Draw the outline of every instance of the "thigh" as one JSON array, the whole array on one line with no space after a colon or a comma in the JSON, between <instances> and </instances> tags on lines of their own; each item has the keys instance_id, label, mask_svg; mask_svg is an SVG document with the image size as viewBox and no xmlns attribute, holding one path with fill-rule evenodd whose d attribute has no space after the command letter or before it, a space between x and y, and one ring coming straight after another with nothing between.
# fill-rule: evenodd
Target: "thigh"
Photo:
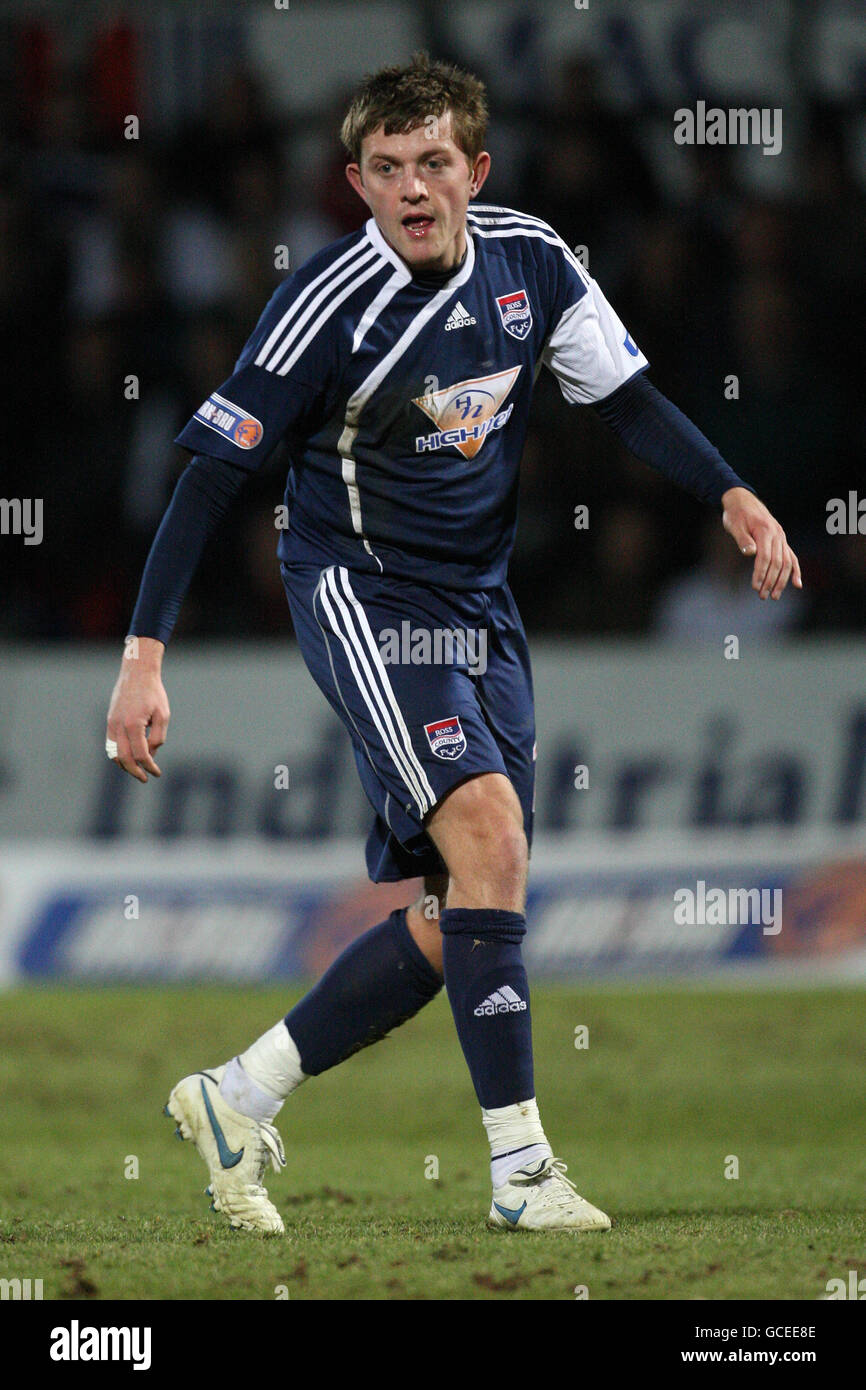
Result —
<instances>
[{"instance_id":1,"label":"thigh","mask_svg":"<svg viewBox=\"0 0 866 1390\"><path fill-rule=\"evenodd\" d=\"M528 844L532 843L535 798L536 738L533 685L527 640L513 596L507 585L485 595L489 616L489 632L486 669L476 680L476 695L495 743L501 754L505 770L522 808L524 829Z\"/></svg>"}]
</instances>

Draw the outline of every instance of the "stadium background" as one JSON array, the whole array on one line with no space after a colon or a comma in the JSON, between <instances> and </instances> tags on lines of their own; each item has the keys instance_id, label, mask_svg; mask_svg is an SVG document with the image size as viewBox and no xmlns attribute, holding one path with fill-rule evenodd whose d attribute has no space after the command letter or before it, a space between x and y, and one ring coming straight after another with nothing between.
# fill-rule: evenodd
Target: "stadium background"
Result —
<instances>
[{"instance_id":1,"label":"stadium background","mask_svg":"<svg viewBox=\"0 0 866 1390\"><path fill-rule=\"evenodd\" d=\"M200 400L230 372L235 355L283 271L365 217L345 181L336 133L351 85L364 72L423 46L478 69L491 87L493 171L484 197L546 217L581 254L650 360L652 380L694 418L780 518L803 563L805 590L762 605L718 518L629 457L591 412L569 408L544 372L522 465L521 518L511 580L533 642L539 698L539 758L533 942L536 969L664 972L759 964L863 976L866 883L859 854L864 819L866 539L827 533L827 502L858 487L866 425L858 344L866 294L865 18L848 4L695 7L649 2L575 8L560 4L218 6L3 5L2 337L5 498L43 498L43 540L1 537L4 745L0 770L0 866L3 976L276 976L314 971L401 890L371 889L359 877L366 810L345 742L298 660L273 551L285 464L279 453L251 484L210 548L184 608L165 665L173 716L161 784L133 785L102 754L103 718L145 556L186 455L170 441ZM671 892L702 879L710 886L785 888L784 930L730 923L675 928ZM783 149L675 144L672 113L696 103L782 108ZM238 910L256 949L236 950Z\"/></svg>"},{"instance_id":2,"label":"stadium background","mask_svg":"<svg viewBox=\"0 0 866 1390\"><path fill-rule=\"evenodd\" d=\"M0 2L0 313L4 499L43 499L42 543L0 535L0 1090L0 1229L4 1276L43 1277L48 1298L379 1297L492 1297L809 1298L862 1272L862 984L866 976L866 536L828 532L827 503L861 489L866 406L860 378L866 273L866 17L856 4L547 3L109 4ZM161 783L135 784L104 758L105 714L147 549L185 458L171 442L182 423L225 375L282 270L359 222L335 131L357 77L421 46L477 69L491 87L493 172L484 196L547 218L581 254L650 360L650 378L692 417L779 516L803 564L805 591L762 605L720 520L627 456L591 412L569 409L543 374L522 468L521 518L511 581L530 633L539 706L537 824L527 936L541 1103L583 1189L617 1216L610 1243L577 1261L563 1245L484 1241L482 1136L444 998L399 1033L303 1090L284 1113L290 1168L276 1194L292 1227L285 1251L237 1241L206 1215L186 1149L168 1146L154 1116L178 1075L227 1055L269 1024L350 939L394 907L405 891L366 883L361 846L369 817L345 739L297 656L273 551L285 464L278 455L250 485L209 549L168 650L164 674L173 712ZM674 144L674 111L697 104L782 108L783 150ZM676 921L676 892L782 889L782 920Z\"/></svg>"}]
</instances>

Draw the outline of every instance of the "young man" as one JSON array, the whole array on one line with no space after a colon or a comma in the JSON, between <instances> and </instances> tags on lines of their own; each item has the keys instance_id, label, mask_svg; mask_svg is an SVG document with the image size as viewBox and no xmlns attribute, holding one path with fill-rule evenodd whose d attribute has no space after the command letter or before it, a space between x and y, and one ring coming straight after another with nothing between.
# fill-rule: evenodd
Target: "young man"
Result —
<instances>
[{"instance_id":1,"label":"young man","mask_svg":"<svg viewBox=\"0 0 866 1390\"><path fill-rule=\"evenodd\" d=\"M162 654L208 534L244 481L285 438L292 460L286 496L291 525L279 535L278 553L297 638L311 672L351 736L361 781L377 815L366 849L373 881L424 877L424 894L353 943L289 1015L226 1065L187 1076L173 1089L166 1109L209 1166L213 1204L237 1227L280 1233L284 1224L261 1183L266 1167L286 1162L274 1119L290 1092L416 1014L445 985L491 1147L491 1224L509 1229L608 1229L609 1217L578 1195L548 1143L535 1101L528 985L521 957L536 745L527 643L505 576L515 528L518 470L534 379L542 362L555 373L567 401L594 405L635 454L722 511L722 523L754 564L753 587L777 600L799 566L777 522L702 436L645 378L646 359L595 284L551 227L526 214L471 203L487 177L485 89L473 76L417 54L408 67L385 69L360 86L342 128L349 181L372 212L364 227L313 256L273 296L229 379L204 402L178 438L195 455L179 482L148 559L130 632L138 637L138 660L123 660L108 716L106 750L125 771L142 782L161 773L153 757L165 739L170 710L160 675ZM385 661L384 642L408 621L414 650L436 651L436 634L464 635L449 662Z\"/></svg>"}]
</instances>

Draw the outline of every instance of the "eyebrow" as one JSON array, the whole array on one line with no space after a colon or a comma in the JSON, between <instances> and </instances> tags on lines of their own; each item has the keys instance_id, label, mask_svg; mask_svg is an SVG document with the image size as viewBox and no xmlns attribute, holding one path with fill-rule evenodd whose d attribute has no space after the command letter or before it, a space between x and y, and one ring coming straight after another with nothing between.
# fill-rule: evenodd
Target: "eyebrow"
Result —
<instances>
[{"instance_id":1,"label":"eyebrow","mask_svg":"<svg viewBox=\"0 0 866 1390\"><path fill-rule=\"evenodd\" d=\"M425 149L420 158L428 158L432 155L450 154L451 152L447 146L439 144L432 144L429 148ZM373 151L366 156L369 162L378 159L393 163L401 163L402 161L396 156L378 151Z\"/></svg>"}]
</instances>

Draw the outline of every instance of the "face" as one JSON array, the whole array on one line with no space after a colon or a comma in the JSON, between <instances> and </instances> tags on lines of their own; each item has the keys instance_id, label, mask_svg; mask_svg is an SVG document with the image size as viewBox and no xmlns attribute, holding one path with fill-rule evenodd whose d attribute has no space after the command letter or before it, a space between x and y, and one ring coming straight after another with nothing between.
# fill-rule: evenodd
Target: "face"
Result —
<instances>
[{"instance_id":1,"label":"face","mask_svg":"<svg viewBox=\"0 0 866 1390\"><path fill-rule=\"evenodd\" d=\"M465 220L469 199L479 191L489 171L490 155L483 151L472 165L453 140L451 114L447 111L442 117L430 119L407 134L384 135L382 127L363 139L360 164L348 164L346 172L350 183L368 205L383 236L412 270L446 271L460 263L466 246Z\"/></svg>"}]
</instances>

